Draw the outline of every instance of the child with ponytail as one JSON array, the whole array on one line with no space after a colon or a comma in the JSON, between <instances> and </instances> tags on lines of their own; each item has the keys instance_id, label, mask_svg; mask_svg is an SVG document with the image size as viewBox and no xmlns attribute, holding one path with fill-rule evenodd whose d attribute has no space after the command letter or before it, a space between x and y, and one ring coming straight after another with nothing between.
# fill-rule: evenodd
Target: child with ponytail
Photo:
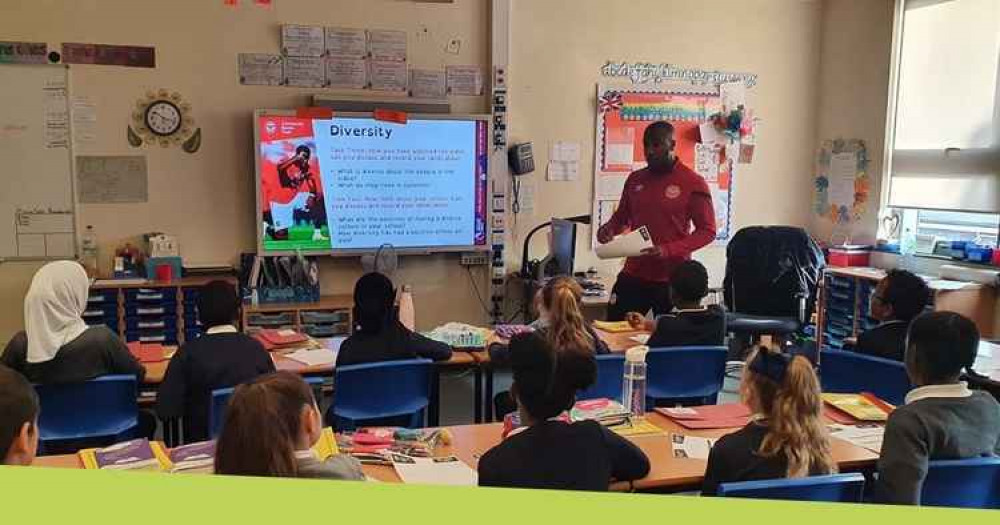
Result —
<instances>
[{"instance_id":1,"label":"child with ponytail","mask_svg":"<svg viewBox=\"0 0 1000 525\"><path fill-rule=\"evenodd\" d=\"M803 356L789 356L774 349L759 347L748 357L741 387L742 400L751 410L754 415L750 423L742 429L719 439L710 452L703 487L703 495L715 495L720 483L781 478L795 478L836 473L837 467L832 458L830 439L822 418L819 382L811 363Z\"/></svg>"},{"instance_id":2,"label":"child with ponytail","mask_svg":"<svg viewBox=\"0 0 1000 525\"><path fill-rule=\"evenodd\" d=\"M584 317L580 305L583 289L573 278L562 276L549 280L541 289L538 296L539 320L535 325L537 333L548 341L557 352L573 352L590 359L596 354L605 354L610 352L609 347L596 333ZM498 416L502 416L515 410L516 406L508 392L501 392L495 397L494 402ZM491 360L495 364L507 365L511 359L508 345L494 344L489 349Z\"/></svg>"},{"instance_id":3,"label":"child with ponytail","mask_svg":"<svg viewBox=\"0 0 1000 525\"><path fill-rule=\"evenodd\" d=\"M278 372L263 376L237 387L229 403L222 431L216 445L215 472L219 474L251 476L317 478L350 480L364 480L360 462L350 456L341 454L322 461L315 456L311 449L320 438L322 430L320 414L310 387L297 375L287 372Z\"/></svg>"}]
</instances>

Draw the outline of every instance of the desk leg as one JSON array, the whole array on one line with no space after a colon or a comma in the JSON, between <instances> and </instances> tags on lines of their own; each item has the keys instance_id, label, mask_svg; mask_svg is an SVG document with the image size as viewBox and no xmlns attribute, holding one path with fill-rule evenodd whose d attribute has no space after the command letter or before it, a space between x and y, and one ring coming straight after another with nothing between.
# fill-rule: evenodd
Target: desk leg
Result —
<instances>
[{"instance_id":1,"label":"desk leg","mask_svg":"<svg viewBox=\"0 0 1000 525\"><path fill-rule=\"evenodd\" d=\"M494 376L494 372L492 366L488 366L486 371L484 403L485 417L485 421L489 423L493 422L493 418Z\"/></svg>"},{"instance_id":2,"label":"desk leg","mask_svg":"<svg viewBox=\"0 0 1000 525\"><path fill-rule=\"evenodd\" d=\"M431 376L432 382L427 417L427 423L429 427L438 427L440 424L440 367L434 367Z\"/></svg>"},{"instance_id":3,"label":"desk leg","mask_svg":"<svg viewBox=\"0 0 1000 525\"><path fill-rule=\"evenodd\" d=\"M482 423L482 398L483 366L481 365L475 368L474 375L474 422L478 424Z\"/></svg>"}]
</instances>

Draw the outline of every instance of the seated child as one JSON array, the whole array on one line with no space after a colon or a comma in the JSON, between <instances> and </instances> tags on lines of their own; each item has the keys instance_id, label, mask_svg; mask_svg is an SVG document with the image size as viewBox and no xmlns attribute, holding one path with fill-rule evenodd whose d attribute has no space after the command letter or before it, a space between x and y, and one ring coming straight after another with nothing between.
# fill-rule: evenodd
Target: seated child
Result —
<instances>
[{"instance_id":1,"label":"seated child","mask_svg":"<svg viewBox=\"0 0 1000 525\"><path fill-rule=\"evenodd\" d=\"M670 295L674 310L658 317L655 321L647 320L641 313L629 312L625 317L634 328L652 332L647 344L651 347L692 346L720 346L725 344L726 330L725 312L718 305L702 306L701 302L708 293L708 274L704 266L699 261L689 260L678 266L670 280Z\"/></svg>"},{"instance_id":2,"label":"seated child","mask_svg":"<svg viewBox=\"0 0 1000 525\"><path fill-rule=\"evenodd\" d=\"M550 279L538 292L536 305L539 312L538 322L534 325L537 333L548 339L549 343L559 351L566 350L576 350L586 355L605 354L610 352L608 346L597 334L584 317L580 307L583 289L574 279L563 276ZM492 364L505 367L510 361L509 345L494 343L488 349ZM499 418L517 409L508 391L495 395L494 405Z\"/></svg>"},{"instance_id":3,"label":"seated child","mask_svg":"<svg viewBox=\"0 0 1000 525\"><path fill-rule=\"evenodd\" d=\"M271 357L259 341L238 331L234 325L239 313L240 301L234 284L220 280L211 282L201 288L197 301L199 319L206 330L205 334L184 344L170 360L157 396L157 412L162 419L182 417L185 441L190 443L209 439L209 414L212 390L228 388L276 369Z\"/></svg>"},{"instance_id":4,"label":"seated child","mask_svg":"<svg viewBox=\"0 0 1000 525\"><path fill-rule=\"evenodd\" d=\"M322 427L320 414L311 390L301 377L289 372L277 372L259 377L236 388L228 407L222 431L216 445L215 473L230 475L364 480L360 462L348 455L340 453L321 462L311 449L321 437Z\"/></svg>"},{"instance_id":5,"label":"seated child","mask_svg":"<svg viewBox=\"0 0 1000 525\"><path fill-rule=\"evenodd\" d=\"M749 355L741 386L741 398L754 414L753 419L742 429L719 439L710 451L703 487L703 495L715 495L721 483L784 478L794 478L835 473L838 469L832 458L830 437L822 418L819 381L811 363L803 356L790 356L765 347L759 347Z\"/></svg>"},{"instance_id":6,"label":"seated child","mask_svg":"<svg viewBox=\"0 0 1000 525\"><path fill-rule=\"evenodd\" d=\"M32 463L36 454L39 434L38 425L39 404L37 395L31 384L19 373L0 364L0 464L26 466Z\"/></svg>"},{"instance_id":7,"label":"seated child","mask_svg":"<svg viewBox=\"0 0 1000 525\"><path fill-rule=\"evenodd\" d=\"M903 361L906 345L906 335L910 322L918 315L923 312L930 298L930 290L922 278L908 271L902 270L891 270L879 283L870 297L870 315L881 323L876 327L860 334L854 349L860 353L899 361Z\"/></svg>"},{"instance_id":8,"label":"seated child","mask_svg":"<svg viewBox=\"0 0 1000 525\"><path fill-rule=\"evenodd\" d=\"M516 402L524 427L487 452L479 462L479 485L486 486L607 491L610 480L629 481L644 477L650 469L648 458L637 446L593 421L570 423L554 419L574 404L576 391L592 383L596 375L596 366L591 354L572 349L556 350L546 337L536 333L515 335L510 344L510 355L513 372L512 395Z\"/></svg>"},{"instance_id":9,"label":"seated child","mask_svg":"<svg viewBox=\"0 0 1000 525\"><path fill-rule=\"evenodd\" d=\"M354 320L357 330L342 343L337 359L337 366L376 362L422 358L443 361L451 358L453 348L443 343L432 340L407 328L400 322L395 304L396 292L390 279L381 273L373 272L363 276L357 281L354 292Z\"/></svg>"},{"instance_id":10,"label":"seated child","mask_svg":"<svg viewBox=\"0 0 1000 525\"><path fill-rule=\"evenodd\" d=\"M908 376L916 387L906 395L906 404L893 411L887 422L878 465L879 476L875 491L877 500L884 503L920 504L922 485L927 473L929 460L958 459L1000 455L1000 404L987 392L969 390L965 382L959 380L963 370L971 367L976 357L979 340L978 330L971 320L951 311L920 314L910 325L905 359Z\"/></svg>"}]
</instances>

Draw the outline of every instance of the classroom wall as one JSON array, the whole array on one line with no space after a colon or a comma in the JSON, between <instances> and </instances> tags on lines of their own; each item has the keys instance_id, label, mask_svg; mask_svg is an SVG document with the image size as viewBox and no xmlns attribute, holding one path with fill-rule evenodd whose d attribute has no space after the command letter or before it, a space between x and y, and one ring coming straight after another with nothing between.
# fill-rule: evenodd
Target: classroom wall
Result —
<instances>
[{"instance_id":1,"label":"classroom wall","mask_svg":"<svg viewBox=\"0 0 1000 525\"><path fill-rule=\"evenodd\" d=\"M409 60L414 67L442 68L446 65L489 65L489 0L459 0L447 4L389 0L280 0L265 9L243 0L238 8L227 7L221 0L179 0L160 2L124 0L35 0L31 2L0 2L0 40L44 41L57 51L63 41L156 46L156 69L97 66L71 67L71 95L88 97L97 107L96 141L76 149L75 154L96 155L146 154L149 171L149 203L79 206L79 225L94 225L100 237L105 268L115 245L148 231L164 231L178 236L184 259L193 262L235 262L239 253L255 248L251 112L256 108L290 108L306 105L314 93L333 94L330 90L249 86L240 86L237 75L238 52L278 53L281 23L405 30L409 32ZM480 323L485 317L468 278L457 264L457 255L402 259L398 280L413 284L418 324L423 329L452 319ZM150 89L178 90L193 106L194 116L203 131L202 150L192 156L176 148L129 148L125 131L134 102ZM31 263L0 263L0 341L4 341L23 326L22 299L37 264ZM357 259L327 260L321 266L323 294L349 292L361 268ZM486 97L452 97L454 112L481 113L487 110ZM453 37L462 40L459 54L450 54L444 50ZM478 268L476 276L485 299L487 279Z\"/></svg>"},{"instance_id":2,"label":"classroom wall","mask_svg":"<svg viewBox=\"0 0 1000 525\"><path fill-rule=\"evenodd\" d=\"M601 83L600 69L607 60L666 62L680 66L759 74L757 86L748 92L749 103L762 120L754 163L743 167L734 180L733 232L741 226L778 224L807 225L810 219L811 166L816 140L816 120L819 85L822 3L817 0L775 0L748 2L737 0L706 0L695 3L683 0L635 0L623 3L594 0L514 0L512 18L512 63L509 71L511 140L533 142L537 172L523 178L525 186L534 186L534 209L518 215L514 229L514 249L508 253L511 264L519 264L521 242L530 228L555 216L569 216L592 212L596 84ZM550 146L553 141L579 142L583 149L579 182L545 182L545 170ZM590 227L579 228L576 270L596 266L611 276L621 264L601 262L590 252ZM712 247L699 251L696 256L708 265L713 285L721 284L725 262L725 247ZM545 253L544 236L537 235L531 253L539 257Z\"/></svg>"},{"instance_id":3,"label":"classroom wall","mask_svg":"<svg viewBox=\"0 0 1000 525\"><path fill-rule=\"evenodd\" d=\"M876 235L883 169L892 43L894 0L824 0L821 33L817 152L824 140L841 138L864 140L871 160L869 174L872 186L864 217L851 225L835 227L828 218L810 214L811 231L819 241L842 243L848 234L853 242L873 243ZM815 166L811 166L811 173L815 173ZM810 201L815 195L810 191Z\"/></svg>"}]
</instances>

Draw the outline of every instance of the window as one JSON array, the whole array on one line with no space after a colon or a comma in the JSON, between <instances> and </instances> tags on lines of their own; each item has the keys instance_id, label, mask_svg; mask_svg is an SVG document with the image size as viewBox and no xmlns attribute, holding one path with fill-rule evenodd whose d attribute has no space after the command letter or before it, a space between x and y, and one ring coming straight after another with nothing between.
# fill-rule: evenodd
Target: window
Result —
<instances>
[{"instance_id":1,"label":"window","mask_svg":"<svg viewBox=\"0 0 1000 525\"><path fill-rule=\"evenodd\" d=\"M996 246L1000 208L1000 90L997 83L1000 66L1000 0L902 0L896 37L894 100L892 104L889 142L892 146L883 205L898 212L901 219L899 234L946 240L968 240Z\"/></svg>"}]
</instances>

